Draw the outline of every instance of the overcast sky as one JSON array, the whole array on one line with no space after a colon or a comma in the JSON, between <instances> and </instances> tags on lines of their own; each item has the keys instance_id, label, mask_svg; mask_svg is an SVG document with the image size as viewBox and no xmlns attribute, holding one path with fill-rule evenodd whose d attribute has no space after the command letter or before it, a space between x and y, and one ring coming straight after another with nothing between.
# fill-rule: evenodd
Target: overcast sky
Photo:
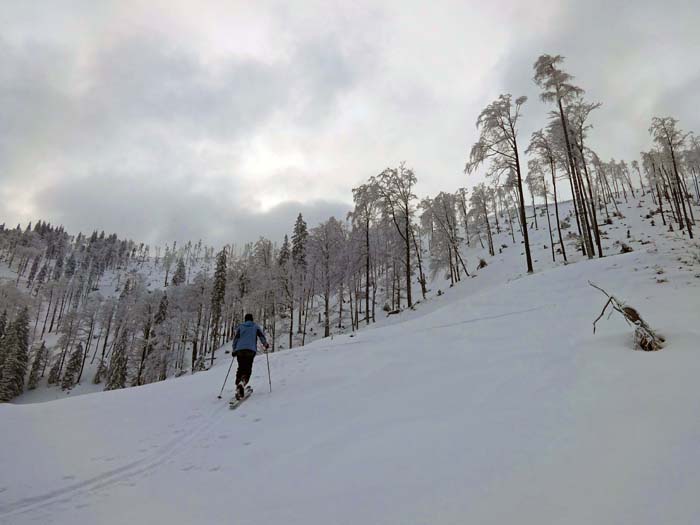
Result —
<instances>
[{"instance_id":1,"label":"overcast sky","mask_svg":"<svg viewBox=\"0 0 700 525\"><path fill-rule=\"evenodd\" d=\"M477 183L479 175L463 175L464 160L477 135L474 124L479 111L502 92L528 96L520 131L521 143L545 123L547 108L538 101L531 64L542 53L566 55L565 66L590 99L604 104L593 116L590 144L603 157L632 159L650 146L647 130L652 115L675 115L685 130L700 130L700 1L560 1L538 0L349 2L315 1L61 1L1 1L0 6L0 221L12 225L41 217L73 232L100 229L148 242L204 238L206 243L243 242L263 235L279 241L301 210L311 226L331 215L344 216L351 206L351 188L390 165L405 161L416 170L421 196Z\"/></svg>"}]
</instances>

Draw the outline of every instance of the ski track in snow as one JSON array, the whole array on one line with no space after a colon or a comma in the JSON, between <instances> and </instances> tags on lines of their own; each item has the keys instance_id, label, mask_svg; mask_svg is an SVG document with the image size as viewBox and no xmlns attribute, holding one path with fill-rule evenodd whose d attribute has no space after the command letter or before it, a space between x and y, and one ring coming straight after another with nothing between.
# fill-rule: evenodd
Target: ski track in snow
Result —
<instances>
[{"instance_id":1,"label":"ski track in snow","mask_svg":"<svg viewBox=\"0 0 700 525\"><path fill-rule=\"evenodd\" d=\"M65 503L82 494L105 488L128 479L136 475L148 473L179 454L189 444L208 430L218 422L220 413L224 412L228 407L217 400L217 407L212 411L204 425L194 426L192 430L183 436L179 435L164 445L154 454L149 458L136 460L83 481L59 489L6 504L0 503L0 521L15 515L50 506L58 502Z\"/></svg>"}]
</instances>

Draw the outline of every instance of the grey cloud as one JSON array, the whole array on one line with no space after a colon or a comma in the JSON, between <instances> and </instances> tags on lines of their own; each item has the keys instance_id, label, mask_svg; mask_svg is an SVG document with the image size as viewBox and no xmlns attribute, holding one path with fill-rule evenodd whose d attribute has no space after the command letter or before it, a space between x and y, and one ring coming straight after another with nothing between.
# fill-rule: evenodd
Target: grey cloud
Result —
<instances>
[{"instance_id":1,"label":"grey cloud","mask_svg":"<svg viewBox=\"0 0 700 525\"><path fill-rule=\"evenodd\" d=\"M204 63L191 51L179 45L144 35L137 35L104 49L93 50L91 63L86 67L80 63L81 57L64 49L33 44L19 47L0 40L0 55L4 66L0 78L0 115L3 131L0 141L0 169L11 178L13 161L31 155L35 160L66 161L65 170L74 171L77 165L94 168L105 160L113 162L116 149L131 151L134 158L169 144L182 148L194 141L232 142L252 137L274 112L289 111L297 114L297 122L314 126L331 115L337 94L353 84L353 71L332 40L308 41L295 52L289 62L271 64L232 57L213 67Z\"/></svg>"},{"instance_id":2,"label":"grey cloud","mask_svg":"<svg viewBox=\"0 0 700 525\"><path fill-rule=\"evenodd\" d=\"M691 0L622 2L532 0L525 8L515 0L486 5L372 2L288 4L264 0L255 4L235 5L179 2L155 21L153 14L172 3L73 2L66 4L3 3L0 8L0 89L0 222L44 218L80 231L98 227L146 240L168 240L201 237L210 242L251 240L262 234L278 240L299 211L306 211L311 226L331 211L343 216L354 184L404 159L417 171L419 195L476 183L480 176L464 177L462 170L469 146L476 137L474 123L480 109L502 92L529 95L520 131L523 148L532 131L545 125L549 108L537 100L538 91L532 80L532 64L540 53L565 54L566 66L591 98L604 104L593 116L590 145L604 157L632 158L651 144L646 130L653 114L676 115L684 129L700 131L697 55L700 48L699 11ZM208 34L234 49L248 37L228 27L250 11L254 43L240 53L206 49ZM263 214L258 207L285 200Z\"/></svg>"},{"instance_id":3,"label":"grey cloud","mask_svg":"<svg viewBox=\"0 0 700 525\"><path fill-rule=\"evenodd\" d=\"M45 216L58 224L62 224L71 232L86 231L86 224L91 229L103 230L145 242L183 241L201 239L208 243L219 244L231 242L238 244L253 241L262 236L278 242L291 230L298 213L302 213L309 225L313 226L331 216L345 217L350 208L347 203L319 199L307 202L289 201L276 206L265 212L259 212L255 205L243 206L224 196L221 190L226 189L226 193L251 195L264 192L264 188L241 188L232 178L222 178L203 190L192 189L191 178L184 176L174 178L166 185L147 175L127 175L111 173L99 173L81 179L71 186L58 184L39 193L36 199Z\"/></svg>"},{"instance_id":4,"label":"grey cloud","mask_svg":"<svg viewBox=\"0 0 700 525\"><path fill-rule=\"evenodd\" d=\"M501 73L500 89L517 95L524 94L529 97L521 127L523 140L528 140L531 132L545 125L551 107L538 101L539 90L532 80L532 63L543 53L565 55L565 70L575 76L574 83L585 89L587 100L602 102L602 107L591 115L594 128L590 133L589 145L600 152L602 157L636 158L640 151L652 146L647 130L652 116L669 114L678 118L685 129L700 130L700 115L690 109L697 106L698 67L694 66L700 46L700 34L696 29L700 13L691 1L673 0L662 5L654 2L611 2L596 0L583 4L572 0L561 4L558 16L552 21L550 31L524 36L518 46L509 53L498 66Z\"/></svg>"}]
</instances>

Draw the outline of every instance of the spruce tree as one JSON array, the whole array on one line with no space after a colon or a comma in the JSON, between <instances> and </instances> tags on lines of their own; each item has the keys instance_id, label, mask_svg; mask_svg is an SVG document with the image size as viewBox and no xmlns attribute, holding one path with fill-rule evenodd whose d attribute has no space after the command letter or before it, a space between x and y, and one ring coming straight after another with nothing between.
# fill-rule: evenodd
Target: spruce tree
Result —
<instances>
[{"instance_id":1,"label":"spruce tree","mask_svg":"<svg viewBox=\"0 0 700 525\"><path fill-rule=\"evenodd\" d=\"M168 301L168 297L166 293L164 293L161 298L159 305L158 310L154 319L154 324L158 325L162 324L166 320L167 316L169 302Z\"/></svg>"},{"instance_id":2,"label":"spruce tree","mask_svg":"<svg viewBox=\"0 0 700 525\"><path fill-rule=\"evenodd\" d=\"M5 345L3 343L3 339L6 332L7 324L7 312L5 309L0 316L0 380L2 377L2 370L6 355Z\"/></svg>"},{"instance_id":3,"label":"spruce tree","mask_svg":"<svg viewBox=\"0 0 700 525\"><path fill-rule=\"evenodd\" d=\"M17 317L8 328L7 333L3 339L3 345L5 348L5 359L3 365L2 377L0 380L0 401L8 401L22 393L24 389L24 383L27 370L28 360L28 348L29 316L27 306L19 312Z\"/></svg>"},{"instance_id":4,"label":"spruce tree","mask_svg":"<svg viewBox=\"0 0 700 525\"><path fill-rule=\"evenodd\" d=\"M109 368L107 374L107 382L104 390L111 390L124 388L127 380L128 350L128 334L126 329L122 329L120 336L111 356Z\"/></svg>"},{"instance_id":5,"label":"spruce tree","mask_svg":"<svg viewBox=\"0 0 700 525\"><path fill-rule=\"evenodd\" d=\"M41 370L45 361L48 352L44 341L42 341L41 347L36 351L35 355L30 372L27 387L30 391L31 390L35 389L38 383L40 376Z\"/></svg>"},{"instance_id":6,"label":"spruce tree","mask_svg":"<svg viewBox=\"0 0 700 525\"><path fill-rule=\"evenodd\" d=\"M62 389L66 390L70 389L74 386L77 375L79 373L82 362L83 354L83 348L81 343L78 344L71 354L63 376L61 385Z\"/></svg>"},{"instance_id":7,"label":"spruce tree","mask_svg":"<svg viewBox=\"0 0 700 525\"><path fill-rule=\"evenodd\" d=\"M297 217L292 236L292 259L295 267L297 268L306 269L306 246L308 235L307 225L303 218L301 212Z\"/></svg>"},{"instance_id":8,"label":"spruce tree","mask_svg":"<svg viewBox=\"0 0 700 525\"><path fill-rule=\"evenodd\" d=\"M291 248L293 278L295 293L299 302L297 310L298 314L297 325L297 332L302 333L302 317L304 298L304 283L307 266L306 257L306 246L308 238L308 234L307 225L300 212L294 226L292 237L292 250Z\"/></svg>"},{"instance_id":9,"label":"spruce tree","mask_svg":"<svg viewBox=\"0 0 700 525\"><path fill-rule=\"evenodd\" d=\"M76 269L76 259L74 253L72 252L66 262L65 272L65 276L68 278L72 277L75 273Z\"/></svg>"},{"instance_id":10,"label":"spruce tree","mask_svg":"<svg viewBox=\"0 0 700 525\"><path fill-rule=\"evenodd\" d=\"M36 282L38 286L42 285L46 280L48 273L48 261L46 261L42 266L36 279Z\"/></svg>"},{"instance_id":11,"label":"spruce tree","mask_svg":"<svg viewBox=\"0 0 700 525\"><path fill-rule=\"evenodd\" d=\"M186 279L186 269L184 260L181 256L178 260L176 270L172 278L171 282L173 286L177 286L184 283Z\"/></svg>"},{"instance_id":12,"label":"spruce tree","mask_svg":"<svg viewBox=\"0 0 700 525\"><path fill-rule=\"evenodd\" d=\"M0 315L0 338L1 340L4 335L6 330L7 324L7 312L8 311L4 310L3 311Z\"/></svg>"},{"instance_id":13,"label":"spruce tree","mask_svg":"<svg viewBox=\"0 0 700 525\"><path fill-rule=\"evenodd\" d=\"M40 256L36 256L33 261L27 280L27 288L30 288L36 276L39 269Z\"/></svg>"},{"instance_id":14,"label":"spruce tree","mask_svg":"<svg viewBox=\"0 0 700 525\"><path fill-rule=\"evenodd\" d=\"M221 319L222 305L224 300L226 288L227 258L226 248L224 248L217 254L216 263L216 268L214 276L214 280L211 298L212 334L212 346L211 363L213 366L214 354L219 342L219 327Z\"/></svg>"},{"instance_id":15,"label":"spruce tree","mask_svg":"<svg viewBox=\"0 0 700 525\"><path fill-rule=\"evenodd\" d=\"M289 262L291 254L290 253L289 240L287 235L285 234L283 243L280 249L278 257L278 266L282 268L286 267L287 263Z\"/></svg>"},{"instance_id":16,"label":"spruce tree","mask_svg":"<svg viewBox=\"0 0 700 525\"><path fill-rule=\"evenodd\" d=\"M57 384L59 380L60 376L61 360L61 355L60 353L56 355L48 374L47 383L49 385Z\"/></svg>"},{"instance_id":17,"label":"spruce tree","mask_svg":"<svg viewBox=\"0 0 700 525\"><path fill-rule=\"evenodd\" d=\"M0 343L0 354L4 355L2 367L0 367L0 402L5 402L10 400L16 395L15 390L14 374L16 349L17 345L17 337L11 323Z\"/></svg>"},{"instance_id":18,"label":"spruce tree","mask_svg":"<svg viewBox=\"0 0 700 525\"><path fill-rule=\"evenodd\" d=\"M62 255L59 255L56 261L53 274L53 280L56 281L60 279L62 277L63 273L63 263L64 263Z\"/></svg>"},{"instance_id":19,"label":"spruce tree","mask_svg":"<svg viewBox=\"0 0 700 525\"><path fill-rule=\"evenodd\" d=\"M107 368L104 360L102 358L99 363L95 374L92 380L93 384L99 384L102 382L103 378L107 372Z\"/></svg>"}]
</instances>

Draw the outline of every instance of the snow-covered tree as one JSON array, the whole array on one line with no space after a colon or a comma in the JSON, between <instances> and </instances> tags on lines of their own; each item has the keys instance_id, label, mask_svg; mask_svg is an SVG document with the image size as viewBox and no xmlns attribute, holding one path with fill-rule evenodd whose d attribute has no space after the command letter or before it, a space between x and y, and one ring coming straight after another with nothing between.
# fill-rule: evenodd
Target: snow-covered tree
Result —
<instances>
[{"instance_id":1,"label":"snow-covered tree","mask_svg":"<svg viewBox=\"0 0 700 525\"><path fill-rule=\"evenodd\" d=\"M476 125L479 132L479 139L472 147L469 160L466 164L465 172L470 173L483 163L490 161L488 174L497 179L503 175L511 172L515 173L515 179L519 202L519 213L525 247L526 264L528 273L532 273L533 269L528 232L525 215L525 206L519 149L517 139L517 128L522 106L526 102L526 97L520 97L513 101L511 94L504 94L484 108L478 117Z\"/></svg>"},{"instance_id":2,"label":"snow-covered tree","mask_svg":"<svg viewBox=\"0 0 700 525\"><path fill-rule=\"evenodd\" d=\"M352 220L353 227L360 229L362 233L363 243L363 252L365 276L365 320L366 324L370 324L370 307L371 253L370 234L372 225L376 220L378 204L378 195L375 186L371 184L364 184L352 190L355 207L350 216Z\"/></svg>"},{"instance_id":3,"label":"snow-covered tree","mask_svg":"<svg viewBox=\"0 0 700 525\"><path fill-rule=\"evenodd\" d=\"M0 402L9 401L23 392L29 357L28 347L29 343L29 317L28 310L25 306L7 328L6 333L0 343L3 348L4 359L0 381Z\"/></svg>"},{"instance_id":4,"label":"snow-covered tree","mask_svg":"<svg viewBox=\"0 0 700 525\"><path fill-rule=\"evenodd\" d=\"M541 186L543 195L546 201L547 191L547 185L544 179L545 166L547 166L552 184L552 193L554 201L555 211L555 216L559 241L559 245L564 261L567 261L566 249L562 236L556 183L557 179L556 169L557 163L557 156L551 135L542 130L538 130L532 134L529 146L526 152L535 157L531 160L532 166L529 170L534 171L543 178ZM553 257L554 259L554 249L552 245Z\"/></svg>"},{"instance_id":5,"label":"snow-covered tree","mask_svg":"<svg viewBox=\"0 0 700 525\"><path fill-rule=\"evenodd\" d=\"M295 291L299 305L297 311L297 332L302 333L302 317L307 292L305 284L308 270L306 256L306 250L308 239L308 231L307 224L300 213L297 218L294 226L291 241L291 247L293 280Z\"/></svg>"},{"instance_id":6,"label":"snow-covered tree","mask_svg":"<svg viewBox=\"0 0 700 525\"><path fill-rule=\"evenodd\" d=\"M217 255L213 286L211 300L211 314L212 334L211 363L213 366L215 349L219 346L220 326L222 312L222 308L226 289L227 259L227 252L224 247Z\"/></svg>"},{"instance_id":7,"label":"snow-covered tree","mask_svg":"<svg viewBox=\"0 0 700 525\"><path fill-rule=\"evenodd\" d=\"M75 385L83 360L83 347L81 343L78 343L71 354L62 378L61 386L63 390L69 390Z\"/></svg>"},{"instance_id":8,"label":"snow-covered tree","mask_svg":"<svg viewBox=\"0 0 700 525\"><path fill-rule=\"evenodd\" d=\"M412 246L417 247L412 222L414 211L414 202L417 197L413 192L417 179L413 171L402 162L398 168L387 168L377 176L371 177L370 182L378 198L380 208L385 220L393 225L402 242L403 249L402 257L405 270L405 284L407 307L413 308L412 289ZM425 295L425 281L421 282L423 294Z\"/></svg>"},{"instance_id":9,"label":"snow-covered tree","mask_svg":"<svg viewBox=\"0 0 700 525\"><path fill-rule=\"evenodd\" d=\"M565 58L559 55L553 56L545 54L538 58L533 67L535 71L534 81L542 90L540 97L542 101L556 103L559 119L559 124L564 141L567 165L572 182L572 193L577 220L580 218L583 237L582 249L591 259L594 255L594 251L588 212L587 199L583 186L583 178L577 165L568 116L567 108L583 95L584 91L579 87L572 84L573 77L560 68Z\"/></svg>"},{"instance_id":10,"label":"snow-covered tree","mask_svg":"<svg viewBox=\"0 0 700 525\"><path fill-rule=\"evenodd\" d=\"M668 178L672 181L671 185L676 195L677 206L680 217L680 227L682 231L686 227L690 238L693 239L692 224L693 221L689 218L688 211L686 207L686 201L688 194L687 189L679 172L678 161L679 152L685 145L688 134L678 128L678 121L672 117L653 117L649 132L656 143L661 149L669 155L671 170Z\"/></svg>"},{"instance_id":11,"label":"snow-covered tree","mask_svg":"<svg viewBox=\"0 0 700 525\"><path fill-rule=\"evenodd\" d=\"M121 332L113 351L111 357L106 381L105 390L112 390L126 387L128 366L129 335L125 327Z\"/></svg>"},{"instance_id":12,"label":"snow-covered tree","mask_svg":"<svg viewBox=\"0 0 700 525\"><path fill-rule=\"evenodd\" d=\"M323 299L324 309L324 337L328 337L330 333L330 303L332 291L336 290L342 279L343 272L342 267L342 249L346 235L342 224L336 219L332 217L312 230L309 239L309 248L310 256L317 270L318 289Z\"/></svg>"},{"instance_id":13,"label":"snow-covered tree","mask_svg":"<svg viewBox=\"0 0 700 525\"><path fill-rule=\"evenodd\" d=\"M186 268L184 258L180 257L178 260L175 272L174 272L171 283L174 287L185 283L186 279Z\"/></svg>"},{"instance_id":14,"label":"snow-covered tree","mask_svg":"<svg viewBox=\"0 0 700 525\"><path fill-rule=\"evenodd\" d=\"M48 358L48 348L47 350L44 340L41 345L36 351L32 363L27 385L28 390L32 390L36 388L42 372Z\"/></svg>"}]
</instances>

